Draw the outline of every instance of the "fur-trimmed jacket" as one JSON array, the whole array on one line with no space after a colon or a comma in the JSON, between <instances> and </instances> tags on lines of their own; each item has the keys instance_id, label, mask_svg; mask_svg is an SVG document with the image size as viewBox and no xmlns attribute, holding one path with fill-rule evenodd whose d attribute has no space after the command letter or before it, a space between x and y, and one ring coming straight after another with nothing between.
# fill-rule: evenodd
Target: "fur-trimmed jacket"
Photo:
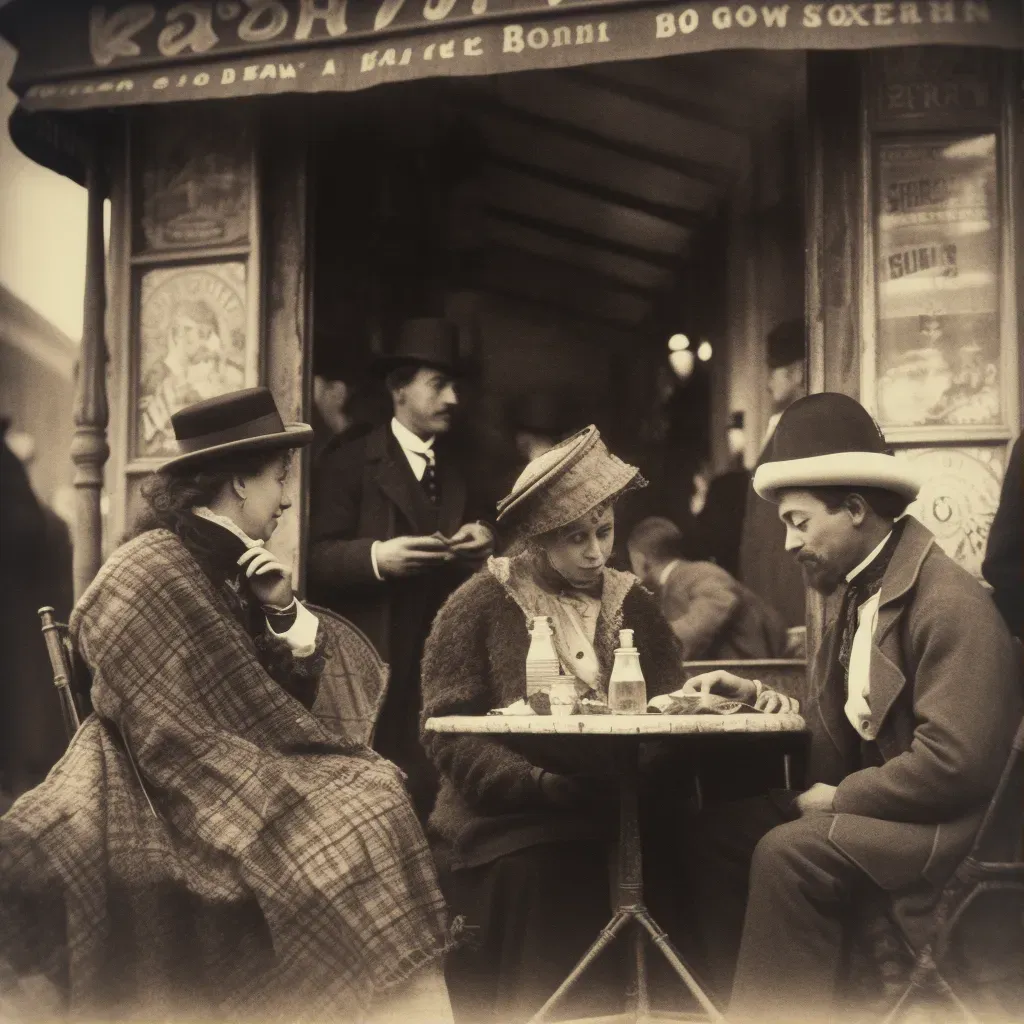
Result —
<instances>
[{"instance_id":1,"label":"fur-trimmed jacket","mask_svg":"<svg viewBox=\"0 0 1024 1024\"><path fill-rule=\"evenodd\" d=\"M451 867L475 866L539 843L588 837L604 830L603 815L592 808L575 813L550 806L540 790L537 769L579 776L596 776L602 767L584 747L554 740L545 746L533 741L524 753L510 741L481 736L423 733L423 743L442 777L442 786L428 828L441 843ZM522 608L508 582L511 558L491 558L485 570L472 577L453 594L439 612L425 647L422 669L423 719L448 715L483 715L494 709L507 706L526 696L525 662L529 646L528 609ZM633 628L649 697L676 690L684 681L680 648L654 600L633 575L606 568L593 646L599 664L601 685L606 689L621 628Z\"/></svg>"}]
</instances>

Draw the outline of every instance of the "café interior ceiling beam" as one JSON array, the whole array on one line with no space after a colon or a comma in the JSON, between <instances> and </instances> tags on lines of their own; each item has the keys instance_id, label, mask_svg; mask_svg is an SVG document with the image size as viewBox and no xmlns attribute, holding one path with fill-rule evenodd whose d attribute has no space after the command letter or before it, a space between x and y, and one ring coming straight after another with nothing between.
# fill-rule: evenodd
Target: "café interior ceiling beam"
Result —
<instances>
[{"instance_id":1,"label":"caf\u00e9 interior ceiling beam","mask_svg":"<svg viewBox=\"0 0 1024 1024\"><path fill-rule=\"evenodd\" d=\"M605 66L596 66L573 69L563 73L568 77L595 90L603 90L640 104L670 113L682 119L736 135L745 136L751 128L751 119L737 107L728 118L720 111L694 100L674 94L668 94L650 85L629 81L617 76Z\"/></svg>"},{"instance_id":2,"label":"caf\u00e9 interior ceiling beam","mask_svg":"<svg viewBox=\"0 0 1024 1024\"><path fill-rule=\"evenodd\" d=\"M552 237L631 258L662 269L677 270L679 265L679 255L652 251L632 244L611 239L532 215L487 204L482 208L486 216L518 225Z\"/></svg>"},{"instance_id":3,"label":"caf\u00e9 interior ceiling beam","mask_svg":"<svg viewBox=\"0 0 1024 1024\"><path fill-rule=\"evenodd\" d=\"M496 242L487 246L484 255L485 262L519 261L532 266L541 272L548 270L578 275L579 279L592 282L595 286L632 294L651 301L659 294L660 289L643 285L610 273L566 259L518 246Z\"/></svg>"},{"instance_id":4,"label":"caf\u00e9 interior ceiling beam","mask_svg":"<svg viewBox=\"0 0 1024 1024\"><path fill-rule=\"evenodd\" d=\"M648 295L640 296L605 285L598 285L584 275L577 274L573 270L551 265L542 259L507 258L494 254L488 254L468 272L471 279L484 284L492 282L501 287L511 287L531 296L588 311L594 315L631 325L644 321L650 314L654 305L654 297Z\"/></svg>"},{"instance_id":5,"label":"caf\u00e9 interior ceiling beam","mask_svg":"<svg viewBox=\"0 0 1024 1024\"><path fill-rule=\"evenodd\" d=\"M492 151L488 155L488 163L501 169L515 173L592 198L604 203L643 213L651 217L688 229L698 229L704 225L705 219L698 211L649 200L618 189L580 178L549 167L542 166Z\"/></svg>"},{"instance_id":6,"label":"caf\u00e9 interior ceiling beam","mask_svg":"<svg viewBox=\"0 0 1024 1024\"><path fill-rule=\"evenodd\" d=\"M474 282L473 287L481 292L512 303L518 303L557 314L573 322L584 324L591 324L604 330L613 332L621 338L636 338L638 334L637 326L618 319L613 319L573 305L534 295L514 287L507 283L500 284L484 281L478 283Z\"/></svg>"},{"instance_id":7,"label":"caf\u00e9 interior ceiling beam","mask_svg":"<svg viewBox=\"0 0 1024 1024\"><path fill-rule=\"evenodd\" d=\"M665 169L684 177L706 184L721 186L729 172L727 167L670 154L639 143L614 138L562 119L558 119L510 104L476 87L462 94L462 104L487 117L500 117L515 121L541 131L551 133Z\"/></svg>"}]
</instances>

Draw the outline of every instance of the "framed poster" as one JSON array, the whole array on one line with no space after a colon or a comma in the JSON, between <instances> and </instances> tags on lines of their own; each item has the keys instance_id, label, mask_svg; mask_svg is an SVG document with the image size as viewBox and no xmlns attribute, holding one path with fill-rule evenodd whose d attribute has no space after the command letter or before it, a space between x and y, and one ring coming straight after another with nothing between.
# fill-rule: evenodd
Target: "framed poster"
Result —
<instances>
[{"instance_id":1,"label":"framed poster","mask_svg":"<svg viewBox=\"0 0 1024 1024\"><path fill-rule=\"evenodd\" d=\"M139 459L161 458L177 453L170 416L188 404L258 383L258 357L255 334L249 330L246 262L234 261L145 270L138 279L139 338L134 409L133 456Z\"/></svg>"},{"instance_id":2,"label":"framed poster","mask_svg":"<svg viewBox=\"0 0 1024 1024\"><path fill-rule=\"evenodd\" d=\"M137 251L158 251L194 247L243 245L249 242L253 200L252 140L245 124L208 110L185 118L154 120L147 130L143 122L136 144L141 168L138 181Z\"/></svg>"},{"instance_id":3,"label":"framed poster","mask_svg":"<svg viewBox=\"0 0 1024 1024\"><path fill-rule=\"evenodd\" d=\"M1007 428L1009 402L1003 377L1000 329L1000 228L996 134L961 133L955 136L882 139L876 148L875 289L877 324L872 372L863 392L872 397L881 429L902 439L956 437L979 431L998 432Z\"/></svg>"},{"instance_id":4,"label":"framed poster","mask_svg":"<svg viewBox=\"0 0 1024 1024\"><path fill-rule=\"evenodd\" d=\"M904 449L896 452L897 458L909 460L920 473L924 482L917 498L908 510L934 534L938 543L949 556L979 579L991 524L998 506L1005 462L1005 444L988 446Z\"/></svg>"}]
</instances>

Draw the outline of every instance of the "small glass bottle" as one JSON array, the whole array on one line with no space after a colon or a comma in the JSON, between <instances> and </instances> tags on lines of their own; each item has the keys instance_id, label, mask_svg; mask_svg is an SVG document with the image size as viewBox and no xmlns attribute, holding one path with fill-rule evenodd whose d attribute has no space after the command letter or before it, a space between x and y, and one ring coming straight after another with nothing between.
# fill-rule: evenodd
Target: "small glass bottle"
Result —
<instances>
[{"instance_id":1,"label":"small glass bottle","mask_svg":"<svg viewBox=\"0 0 1024 1024\"><path fill-rule=\"evenodd\" d=\"M647 708L646 687L640 664L638 650L633 644L633 629L622 629L620 633L620 647L614 651L614 661L608 689L608 702L610 710L617 714L646 714Z\"/></svg>"},{"instance_id":2,"label":"small glass bottle","mask_svg":"<svg viewBox=\"0 0 1024 1024\"><path fill-rule=\"evenodd\" d=\"M550 693L551 687L559 679L560 667L558 658L553 645L553 632L550 618L546 616L538 616L533 618L530 630L531 640L526 659L526 693L527 699L539 692Z\"/></svg>"}]
</instances>

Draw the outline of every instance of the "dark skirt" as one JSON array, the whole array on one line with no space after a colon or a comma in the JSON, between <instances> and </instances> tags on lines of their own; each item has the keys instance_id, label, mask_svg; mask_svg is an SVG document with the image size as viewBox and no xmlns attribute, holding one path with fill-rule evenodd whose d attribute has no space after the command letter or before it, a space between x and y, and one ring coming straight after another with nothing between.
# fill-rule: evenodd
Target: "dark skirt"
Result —
<instances>
[{"instance_id":1,"label":"dark skirt","mask_svg":"<svg viewBox=\"0 0 1024 1024\"><path fill-rule=\"evenodd\" d=\"M479 867L442 872L441 883L454 914L463 914L472 929L470 943L448 955L446 976L457 1024L511 1024L528 1020L558 988L611 917L610 852L603 843L569 842L540 845L512 853ZM621 1003L625 979L625 943L616 942L587 972L583 980L559 1007L559 1016L595 1016Z\"/></svg>"}]
</instances>

